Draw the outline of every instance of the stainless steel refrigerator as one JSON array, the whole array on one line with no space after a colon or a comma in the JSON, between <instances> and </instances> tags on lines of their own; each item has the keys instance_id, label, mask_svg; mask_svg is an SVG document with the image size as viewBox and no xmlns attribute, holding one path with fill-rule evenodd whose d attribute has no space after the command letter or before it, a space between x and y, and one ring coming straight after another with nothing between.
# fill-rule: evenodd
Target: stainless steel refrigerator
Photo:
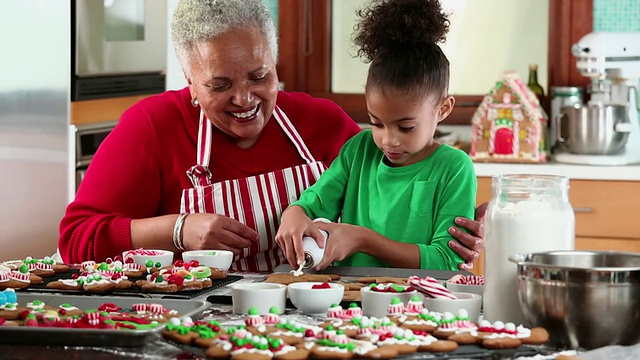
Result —
<instances>
[{"instance_id":1,"label":"stainless steel refrigerator","mask_svg":"<svg viewBox=\"0 0 640 360\"><path fill-rule=\"evenodd\" d=\"M0 4L0 101L0 261L28 256L40 257L53 254L57 248L58 227L69 198L70 176L76 174L69 165L71 159L68 140L69 123L71 54L70 30L70 0L2 0Z\"/></svg>"}]
</instances>

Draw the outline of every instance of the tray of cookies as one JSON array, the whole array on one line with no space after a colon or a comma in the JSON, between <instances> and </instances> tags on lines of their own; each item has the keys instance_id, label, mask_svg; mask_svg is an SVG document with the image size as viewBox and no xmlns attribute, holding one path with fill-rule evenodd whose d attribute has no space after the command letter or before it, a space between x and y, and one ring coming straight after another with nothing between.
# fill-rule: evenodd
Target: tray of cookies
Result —
<instances>
[{"instance_id":1,"label":"tray of cookies","mask_svg":"<svg viewBox=\"0 0 640 360\"><path fill-rule=\"evenodd\" d=\"M485 324L458 322L468 330L461 329L460 333L468 333L469 326L477 326L473 342L462 340L455 336L458 332L448 325L442 324L448 330L440 329L440 325L430 331L413 329L395 319L387 318L376 319L357 315L351 320L309 317L289 312L279 315L275 311L263 316L250 311L242 317L220 313L197 321L185 321L179 318L172 319L161 334L165 340L194 354L214 358L240 358L251 353L259 353L266 358L293 358L298 359L319 358L452 359L501 359L548 354L556 351L544 345L546 337L533 338L532 330L520 328L517 334L505 334L504 339L495 339L492 334L500 329L489 331ZM495 341L503 341L496 347Z\"/></svg>"},{"instance_id":2,"label":"tray of cookies","mask_svg":"<svg viewBox=\"0 0 640 360\"><path fill-rule=\"evenodd\" d=\"M211 305L205 300L146 299L114 296L81 296L16 292L12 289L0 290L0 343L11 344L23 344L83 346L118 346L125 347L142 346L159 334L171 318L176 317L196 319Z\"/></svg>"},{"instance_id":3,"label":"tray of cookies","mask_svg":"<svg viewBox=\"0 0 640 360\"><path fill-rule=\"evenodd\" d=\"M97 263L93 261L87 261L77 266L69 266L61 264L50 265L51 269L47 271L41 271L42 265L49 265L46 260L29 259L22 261L16 261L11 263L15 269L9 271L12 276L5 276L9 280L5 281L0 277L0 290L7 287L16 288L29 292L61 293L78 295L89 294L112 294L120 296L154 297L180 299L191 299L204 294L212 290L232 283L243 278L239 275L228 275L226 271L201 265L196 262L184 262L179 260L172 264L163 267L152 265L148 267L116 260ZM23 275L24 281L20 282L17 275Z\"/></svg>"}]
</instances>

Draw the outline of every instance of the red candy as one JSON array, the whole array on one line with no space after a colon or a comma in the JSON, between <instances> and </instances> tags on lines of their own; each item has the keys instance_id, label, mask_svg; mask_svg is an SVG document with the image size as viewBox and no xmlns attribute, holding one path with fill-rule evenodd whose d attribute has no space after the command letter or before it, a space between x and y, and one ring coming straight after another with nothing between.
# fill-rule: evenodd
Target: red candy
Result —
<instances>
[{"instance_id":1,"label":"red candy","mask_svg":"<svg viewBox=\"0 0 640 360\"><path fill-rule=\"evenodd\" d=\"M122 309L115 304L113 303L104 303L97 309L100 311L113 312L121 310Z\"/></svg>"},{"instance_id":2,"label":"red candy","mask_svg":"<svg viewBox=\"0 0 640 360\"><path fill-rule=\"evenodd\" d=\"M183 267L184 263L182 260L177 260L174 262L174 266L177 267Z\"/></svg>"},{"instance_id":3,"label":"red candy","mask_svg":"<svg viewBox=\"0 0 640 360\"><path fill-rule=\"evenodd\" d=\"M192 260L191 259L190 264L192 267L196 267L200 266L200 264L198 260Z\"/></svg>"},{"instance_id":4,"label":"red candy","mask_svg":"<svg viewBox=\"0 0 640 360\"><path fill-rule=\"evenodd\" d=\"M330 284L328 282L324 282L321 284L316 284L312 285L311 289L327 289L331 288Z\"/></svg>"},{"instance_id":5,"label":"red candy","mask_svg":"<svg viewBox=\"0 0 640 360\"><path fill-rule=\"evenodd\" d=\"M168 281L169 284L175 284L178 286L182 286L184 282L184 278L177 275L170 275L167 281Z\"/></svg>"}]
</instances>

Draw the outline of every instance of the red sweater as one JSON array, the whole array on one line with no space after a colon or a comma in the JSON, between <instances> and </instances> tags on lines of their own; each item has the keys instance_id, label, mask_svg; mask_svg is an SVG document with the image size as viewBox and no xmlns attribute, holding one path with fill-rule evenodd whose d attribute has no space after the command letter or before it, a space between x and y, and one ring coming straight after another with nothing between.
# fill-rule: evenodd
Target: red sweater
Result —
<instances>
[{"instance_id":1,"label":"red sweater","mask_svg":"<svg viewBox=\"0 0 640 360\"><path fill-rule=\"evenodd\" d=\"M185 89L178 91L169 91L143 99L125 112L116 127L103 142L94 157L73 202L69 204L60 225L59 251L66 263L77 263L87 260L101 261L108 257L113 257L131 248L130 220L179 213L182 189L192 187L185 171L196 163L199 108L192 107L189 90ZM210 166L214 182L247 177L305 163L273 117L266 125L259 140L249 149L240 149L225 135L214 126ZM361 129L341 108L329 100L313 98L304 93L278 92L277 104L291 120L315 158L329 165L338 154L342 145Z\"/></svg>"}]
</instances>

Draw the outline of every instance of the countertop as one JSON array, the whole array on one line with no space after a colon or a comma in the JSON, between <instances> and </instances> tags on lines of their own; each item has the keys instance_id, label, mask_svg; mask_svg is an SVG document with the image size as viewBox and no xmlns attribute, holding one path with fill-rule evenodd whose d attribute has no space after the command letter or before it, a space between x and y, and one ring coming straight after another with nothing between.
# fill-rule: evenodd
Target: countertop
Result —
<instances>
[{"instance_id":1,"label":"countertop","mask_svg":"<svg viewBox=\"0 0 640 360\"><path fill-rule=\"evenodd\" d=\"M0 345L0 359L18 359L22 360L39 358L94 359L155 359L206 360L201 351L191 351L172 345L158 337L143 346L130 348L104 346L96 347L50 346L16 345L8 344ZM577 353L573 351L554 353L544 356L538 355L534 357L526 356L513 356L503 357L495 354L490 359L509 359L526 360L530 359L543 360L555 359L557 354L572 355L581 360L590 360L606 358L611 354L616 354L613 358L628 360L635 359L637 352L640 348L640 344L631 347L609 346L587 352ZM242 324L244 317L233 313L231 304L219 304L213 303L209 309L203 314L203 318L218 319L226 325ZM204 299L212 295L229 296L231 291L231 286L224 286L197 297ZM257 274L243 273L244 278L237 282L255 282L264 280L264 274ZM298 321L305 321L314 319L295 310L285 313ZM433 355L426 353L418 353L408 358L433 359Z\"/></svg>"},{"instance_id":2,"label":"countertop","mask_svg":"<svg viewBox=\"0 0 640 360\"><path fill-rule=\"evenodd\" d=\"M476 174L479 177L489 177L502 174L541 174L565 176L572 180L597 180L620 181L640 181L640 165L614 166L571 165L550 162L545 164L517 164L495 163L474 163Z\"/></svg>"}]
</instances>

